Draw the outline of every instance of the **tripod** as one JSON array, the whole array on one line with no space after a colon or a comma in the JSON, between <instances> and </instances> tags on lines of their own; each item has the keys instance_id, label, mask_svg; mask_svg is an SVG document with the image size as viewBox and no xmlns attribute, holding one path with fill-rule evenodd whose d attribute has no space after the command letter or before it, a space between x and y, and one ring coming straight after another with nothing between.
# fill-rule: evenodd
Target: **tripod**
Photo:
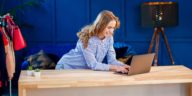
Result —
<instances>
[{"instance_id":1,"label":"tripod","mask_svg":"<svg viewBox=\"0 0 192 96\"><path fill-rule=\"evenodd\" d=\"M164 32L164 28L162 27L155 27L154 29L154 33L151 41L150 46L148 50L148 53L151 53L152 52L153 44L154 46L154 42L156 39L155 53L156 53L154 59L154 66L157 66L158 64L158 51L159 47L160 33L162 33L163 38L167 49L169 54L170 59L173 65L175 63L172 56L171 50L169 46L168 41Z\"/></svg>"}]
</instances>

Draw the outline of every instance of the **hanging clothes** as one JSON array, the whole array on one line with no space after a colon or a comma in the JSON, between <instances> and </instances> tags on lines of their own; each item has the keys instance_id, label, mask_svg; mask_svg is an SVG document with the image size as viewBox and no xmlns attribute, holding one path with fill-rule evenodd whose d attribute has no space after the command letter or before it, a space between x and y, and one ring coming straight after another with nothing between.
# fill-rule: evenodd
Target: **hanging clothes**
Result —
<instances>
[{"instance_id":1,"label":"hanging clothes","mask_svg":"<svg viewBox=\"0 0 192 96\"><path fill-rule=\"evenodd\" d=\"M12 41L10 37L9 37L7 32L6 32L4 27L2 27L0 28L4 44L5 53L6 59L5 58L6 63L6 67L9 79L9 80L12 79L15 72L15 54L14 53Z\"/></svg>"},{"instance_id":2,"label":"hanging clothes","mask_svg":"<svg viewBox=\"0 0 192 96\"><path fill-rule=\"evenodd\" d=\"M7 14L2 17L4 18L1 18L1 29L0 29L2 36L4 44L6 61L6 67L9 79L10 81L13 77L15 72L15 55L14 50L18 50L22 49L26 47L26 43L23 37L19 28L14 22L11 16L9 15L11 14Z\"/></svg>"},{"instance_id":3,"label":"hanging clothes","mask_svg":"<svg viewBox=\"0 0 192 96\"><path fill-rule=\"evenodd\" d=\"M26 43L21 33L20 29L14 22L10 15L9 14L5 16L6 21L8 26L7 28L9 31L9 33L11 37L13 42L13 46L14 50L20 50L26 47Z\"/></svg>"},{"instance_id":4,"label":"hanging clothes","mask_svg":"<svg viewBox=\"0 0 192 96\"><path fill-rule=\"evenodd\" d=\"M15 71L15 66L16 66L14 49L17 50L18 50L22 49L26 47L26 44L24 39L21 34L21 32L19 28L13 21L10 15L8 14L7 14L3 16L0 16L0 34L1 39L0 43L1 43L0 49L3 48L5 49L1 50L0 51L1 59L2 59L0 63L1 64L0 67L1 69L0 76L2 80L2 84L3 86L5 85L6 87L6 81L9 81L9 88L10 96L12 95L12 90L11 92L12 86L12 82L11 84ZM7 76L4 81L3 78L4 80L3 76ZM1 57L5 56L4 57L4 58Z\"/></svg>"},{"instance_id":5,"label":"hanging clothes","mask_svg":"<svg viewBox=\"0 0 192 96\"><path fill-rule=\"evenodd\" d=\"M0 62L0 81L1 85L0 86L1 92L5 86L5 81L6 81L8 77L6 67L6 61L5 57L6 59L5 55L5 51L4 47L3 38L1 32L0 33L0 57L1 55Z\"/></svg>"},{"instance_id":6,"label":"hanging clothes","mask_svg":"<svg viewBox=\"0 0 192 96\"><path fill-rule=\"evenodd\" d=\"M26 47L26 43L23 37L19 28L14 22L10 14L7 14L3 16L0 16L0 30L1 42L0 40L1 46L0 51L1 58L0 67L1 69L0 74L0 78L2 82L0 84L7 86L6 85L6 81L8 81L9 80L11 84L11 81L14 75L15 71L16 62L15 61L15 54L14 50L20 50ZM10 83L9 85L11 85Z\"/></svg>"},{"instance_id":7,"label":"hanging clothes","mask_svg":"<svg viewBox=\"0 0 192 96\"><path fill-rule=\"evenodd\" d=\"M6 59L5 55L6 57L5 52L5 48L4 47L3 36L1 30L1 26L0 28L0 56L1 54L0 63L0 76L1 80L6 80L4 79L8 77L7 76L6 72L7 74L6 67L6 62L5 57Z\"/></svg>"}]
</instances>

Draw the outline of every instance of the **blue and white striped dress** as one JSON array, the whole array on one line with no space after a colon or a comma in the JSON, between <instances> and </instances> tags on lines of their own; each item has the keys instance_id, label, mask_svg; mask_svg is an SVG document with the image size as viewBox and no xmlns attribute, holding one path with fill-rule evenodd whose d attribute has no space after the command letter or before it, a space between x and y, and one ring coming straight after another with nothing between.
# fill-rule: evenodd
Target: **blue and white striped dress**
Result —
<instances>
[{"instance_id":1,"label":"blue and white striped dress","mask_svg":"<svg viewBox=\"0 0 192 96\"><path fill-rule=\"evenodd\" d=\"M113 45L114 41L112 36L110 37L108 37L102 40L97 37L98 36L94 36L89 39L87 48L84 48L82 43L79 39L78 41L75 49L70 50L68 53L64 54L57 64L56 66L56 70L67 69L87 69L108 71L109 69L109 64L116 65L120 65L118 66L125 65L119 61L116 60L116 54ZM107 57L107 62L108 64L102 62L106 55Z\"/></svg>"}]
</instances>

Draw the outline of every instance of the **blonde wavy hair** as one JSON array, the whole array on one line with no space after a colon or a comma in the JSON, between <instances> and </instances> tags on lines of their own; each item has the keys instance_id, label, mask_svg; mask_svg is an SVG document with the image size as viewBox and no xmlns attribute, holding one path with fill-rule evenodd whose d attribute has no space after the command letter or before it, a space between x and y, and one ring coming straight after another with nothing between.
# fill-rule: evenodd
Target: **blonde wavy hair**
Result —
<instances>
[{"instance_id":1,"label":"blonde wavy hair","mask_svg":"<svg viewBox=\"0 0 192 96\"><path fill-rule=\"evenodd\" d=\"M96 19L93 23L93 24L88 25L84 27L80 30L81 31L77 33L77 35L82 42L85 49L86 47L87 49L89 39L93 36L97 36L104 31L104 30L110 21L115 20L116 22L115 30L116 29L120 27L120 22L118 18L118 17L115 16L111 11L105 10L103 11L101 11L98 15Z\"/></svg>"}]
</instances>

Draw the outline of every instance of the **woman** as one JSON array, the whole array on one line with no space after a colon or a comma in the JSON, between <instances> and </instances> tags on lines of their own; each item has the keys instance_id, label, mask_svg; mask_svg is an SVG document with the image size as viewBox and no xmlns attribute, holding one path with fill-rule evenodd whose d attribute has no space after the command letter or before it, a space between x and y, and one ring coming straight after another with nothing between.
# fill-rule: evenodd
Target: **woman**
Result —
<instances>
[{"instance_id":1,"label":"woman","mask_svg":"<svg viewBox=\"0 0 192 96\"><path fill-rule=\"evenodd\" d=\"M118 17L115 16L112 12L105 10L103 11L101 11L94 22L90 25L88 25L81 29L81 31L77 33L77 35L79 38L78 43L77 41L76 47L77 48L73 49L62 57L57 64L56 67L57 70L64 69L88 69L97 70L110 71L114 71L118 72L127 73L129 69L129 66L122 63L116 60L116 56L115 51L113 45L114 41L113 40L113 33L115 29L119 28L120 24ZM102 63L102 62L106 55L108 64Z\"/></svg>"}]
</instances>

